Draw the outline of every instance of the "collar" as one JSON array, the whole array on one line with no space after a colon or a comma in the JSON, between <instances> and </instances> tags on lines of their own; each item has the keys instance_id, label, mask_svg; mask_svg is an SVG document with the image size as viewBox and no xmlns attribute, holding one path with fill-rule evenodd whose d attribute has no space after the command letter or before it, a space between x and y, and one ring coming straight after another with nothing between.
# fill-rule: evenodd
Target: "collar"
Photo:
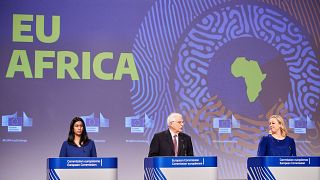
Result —
<instances>
[{"instance_id":1,"label":"collar","mask_svg":"<svg viewBox=\"0 0 320 180\"><path fill-rule=\"evenodd\" d=\"M177 137L179 137L179 133L175 133L171 130L169 128L169 132L170 132L172 138L175 136L173 135L177 135Z\"/></svg>"}]
</instances>

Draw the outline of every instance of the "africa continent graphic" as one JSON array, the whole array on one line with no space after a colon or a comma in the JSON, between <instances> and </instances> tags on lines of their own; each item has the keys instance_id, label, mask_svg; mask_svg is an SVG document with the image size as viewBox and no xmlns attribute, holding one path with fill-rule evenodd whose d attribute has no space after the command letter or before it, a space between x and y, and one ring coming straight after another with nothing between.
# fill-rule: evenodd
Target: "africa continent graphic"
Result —
<instances>
[{"instance_id":1,"label":"africa continent graphic","mask_svg":"<svg viewBox=\"0 0 320 180\"><path fill-rule=\"evenodd\" d=\"M231 73L232 73L234 77L239 78L237 77L242 77L245 79L245 83L247 88L247 95L250 102L254 102L262 89L262 83L265 79L267 74L263 74L260 68L258 63L256 61L250 60L249 61L244 57L238 57L231 66Z\"/></svg>"}]
</instances>

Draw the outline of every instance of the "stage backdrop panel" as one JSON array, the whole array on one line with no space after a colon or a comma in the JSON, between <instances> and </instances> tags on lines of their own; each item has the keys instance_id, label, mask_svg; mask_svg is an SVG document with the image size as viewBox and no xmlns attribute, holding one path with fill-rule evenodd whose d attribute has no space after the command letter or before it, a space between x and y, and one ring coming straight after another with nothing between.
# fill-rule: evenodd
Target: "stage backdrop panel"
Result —
<instances>
[{"instance_id":1,"label":"stage backdrop panel","mask_svg":"<svg viewBox=\"0 0 320 180\"><path fill-rule=\"evenodd\" d=\"M95 141L99 157L118 157L118 179L143 179L143 160L147 156L149 144L154 134L167 128L166 119L171 112L180 112L184 118L184 131L192 137L195 156L218 156L218 179L246 178L246 165L247 157L255 156L259 140L262 136L267 134L268 125L267 118L272 114L280 114L285 118L290 136L295 138L298 156L319 156L320 112L319 108L320 90L319 52L320 46L320 2L309 0L272 1L268 0L233 1L225 0L153 0L147 1L143 0L47 1L32 0L28 1L2 0L0 4L0 139L1 179L46 179L46 158L57 157L63 142L67 138L70 120L75 116L80 116L85 120L89 137Z\"/></svg>"}]
</instances>

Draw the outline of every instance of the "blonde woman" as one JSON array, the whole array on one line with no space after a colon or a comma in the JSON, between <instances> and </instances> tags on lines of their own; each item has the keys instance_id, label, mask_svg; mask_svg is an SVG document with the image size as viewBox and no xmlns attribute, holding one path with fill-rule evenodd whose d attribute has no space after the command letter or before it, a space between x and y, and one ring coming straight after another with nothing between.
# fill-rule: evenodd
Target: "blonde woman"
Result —
<instances>
[{"instance_id":1,"label":"blonde woman","mask_svg":"<svg viewBox=\"0 0 320 180\"><path fill-rule=\"evenodd\" d=\"M288 134L283 118L279 115L272 115L269 119L269 133L267 136L263 136L260 141L257 154L259 156L296 156L296 149L294 139L286 135Z\"/></svg>"}]
</instances>

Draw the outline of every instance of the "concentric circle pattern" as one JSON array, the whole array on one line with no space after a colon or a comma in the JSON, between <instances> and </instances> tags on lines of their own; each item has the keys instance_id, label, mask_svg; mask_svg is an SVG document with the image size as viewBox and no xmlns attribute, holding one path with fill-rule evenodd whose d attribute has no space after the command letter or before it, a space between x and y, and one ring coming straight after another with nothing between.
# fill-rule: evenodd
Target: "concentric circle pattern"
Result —
<instances>
[{"instance_id":1,"label":"concentric circle pattern","mask_svg":"<svg viewBox=\"0 0 320 180\"><path fill-rule=\"evenodd\" d=\"M186 122L185 129L193 138L196 155L219 155L219 178L237 178L245 176L245 161L246 157L255 155L259 138L266 133L266 119L270 114L279 113L288 118L308 117L312 120L319 105L320 93L320 80L319 65L314 48L301 27L287 15L276 8L259 3L208 1L157 1L146 16L140 28L133 47L133 51L141 77L140 81L135 81L131 89L133 106L136 114L146 113L155 120L155 128L146 131L145 136L150 140L154 133L166 128L166 117L170 112L177 111L183 114ZM258 63L269 80L262 83L262 90L255 102L249 102L246 98L246 86L242 81L233 77L230 71L230 66L238 56L243 56ZM301 155L315 154L310 147L315 146L319 147L319 142L313 137L290 133L298 141L308 140L309 143L299 143L297 148ZM228 119L232 125L229 133L222 133L214 124L215 118ZM318 126L316 130L318 135Z\"/></svg>"}]
</instances>

